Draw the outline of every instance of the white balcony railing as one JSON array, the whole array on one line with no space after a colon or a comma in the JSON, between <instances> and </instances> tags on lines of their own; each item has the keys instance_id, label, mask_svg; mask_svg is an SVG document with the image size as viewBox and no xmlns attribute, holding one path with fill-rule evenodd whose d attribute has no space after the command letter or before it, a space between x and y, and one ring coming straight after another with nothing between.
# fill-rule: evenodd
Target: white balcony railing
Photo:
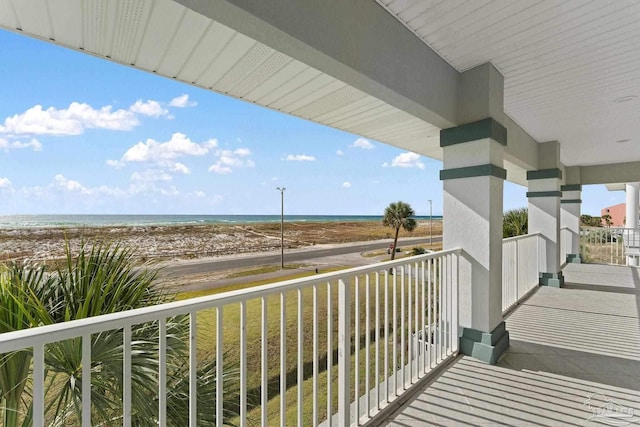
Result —
<instances>
[{"instance_id":1,"label":"white balcony railing","mask_svg":"<svg viewBox=\"0 0 640 427\"><path fill-rule=\"evenodd\" d=\"M581 227L580 231L581 239L581 255L585 262L594 263L600 263L620 265L626 265L629 257L636 257L640 256L640 230L629 228L610 226L612 227Z\"/></svg>"},{"instance_id":2,"label":"white balcony railing","mask_svg":"<svg viewBox=\"0 0 640 427\"><path fill-rule=\"evenodd\" d=\"M538 269L540 252L541 238L541 234L532 234L503 239L502 288L502 307L503 313L512 307L538 285L539 279Z\"/></svg>"},{"instance_id":3,"label":"white balcony railing","mask_svg":"<svg viewBox=\"0 0 640 427\"><path fill-rule=\"evenodd\" d=\"M458 261L461 249L445 251L300 279L80 320L0 334L0 352L33 351L31 384L34 426L49 425L45 384L49 376L45 354L68 339L82 339L82 418L70 420L75 425L90 426L96 403L92 407L91 376L100 369L91 359L91 341L104 331L123 330L122 358L123 380L122 413L114 415L113 420L126 426L131 426L133 401L140 397L131 381L132 359L132 327L142 324L155 324L158 350L157 396L145 396L158 401L157 424L163 427L167 422L167 322L176 316L189 316L189 419L183 425L198 426L198 404L216 405L216 425L222 425L225 399L223 375L215 375L215 399L204 403L196 398L198 391L197 362L210 344L218 367L236 365L239 373L238 417L234 421L241 425L350 425L369 420L444 361L456 355L458 350ZM521 250L530 243L517 243Z\"/></svg>"}]
</instances>

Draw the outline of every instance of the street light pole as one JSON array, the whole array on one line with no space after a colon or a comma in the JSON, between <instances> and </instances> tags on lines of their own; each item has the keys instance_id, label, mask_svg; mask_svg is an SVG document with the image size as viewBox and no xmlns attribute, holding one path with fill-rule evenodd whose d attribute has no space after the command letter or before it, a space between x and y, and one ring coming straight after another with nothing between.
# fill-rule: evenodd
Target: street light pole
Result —
<instances>
[{"instance_id":1,"label":"street light pole","mask_svg":"<svg viewBox=\"0 0 640 427\"><path fill-rule=\"evenodd\" d=\"M277 190L280 191L281 195L281 269L284 269L284 191L287 189L284 187L277 187Z\"/></svg>"},{"instance_id":2,"label":"street light pole","mask_svg":"<svg viewBox=\"0 0 640 427\"><path fill-rule=\"evenodd\" d=\"M432 246L432 200L428 200L430 207L430 216L429 214L430 222L430 249Z\"/></svg>"}]
</instances>

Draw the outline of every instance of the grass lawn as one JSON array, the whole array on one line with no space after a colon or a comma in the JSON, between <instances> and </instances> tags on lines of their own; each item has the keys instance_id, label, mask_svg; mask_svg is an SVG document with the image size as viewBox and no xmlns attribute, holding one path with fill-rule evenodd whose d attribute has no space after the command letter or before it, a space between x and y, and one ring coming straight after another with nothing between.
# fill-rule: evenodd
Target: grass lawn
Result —
<instances>
[{"instance_id":1,"label":"grass lawn","mask_svg":"<svg viewBox=\"0 0 640 427\"><path fill-rule=\"evenodd\" d=\"M327 361L332 360L331 380L333 384L333 409L337 405L337 327L338 285L332 282L330 294L326 284L317 286L317 311L313 309L313 288L302 289L300 296L296 290L284 294L284 307L286 323L285 345L286 359L286 424L295 424L297 419L298 335L298 306L301 302L302 318L303 371L303 425L309 425L312 419L313 369L313 336L314 314L318 332L318 369L319 409L318 416L320 421L326 419L327 409L326 391L329 380L327 376ZM260 420L261 362L261 336L262 298L257 298L246 302L247 366L247 379L249 420ZM268 403L267 408L269 424L279 425L280 391L281 335L280 329L281 295L275 294L266 298L267 315ZM375 283L372 277L369 286L371 298L369 327L365 324L366 316L365 302L366 280L363 275L357 279L360 298L360 364L358 368L361 379L360 390L364 393L366 333L370 335L371 384L374 384L375 349ZM238 366L240 355L240 303L225 306L223 310L223 334L225 365ZM216 309L198 311L197 318L198 329L197 340L200 358L214 357L216 349ZM393 351L394 343L392 336L384 338L384 290L382 275L380 287L381 297L379 302L381 335L380 352L380 380L384 375L383 352L384 344ZM211 291L182 293L178 295L178 300L242 289L272 283L273 280L249 282L242 285L229 286ZM390 279L388 287L389 335L393 329L392 319L393 283ZM396 293L398 312L402 306L401 276L397 274ZM281 281L316 275L312 272L304 272L277 279ZM355 294L356 284L354 279L351 284L352 294L352 322L355 322ZM410 336L414 324L405 326L405 337ZM332 308L331 323L329 327L328 303L330 299ZM399 325L396 325L396 349L400 339ZM408 307L408 291L405 291L404 308ZM386 369L389 374L392 370L392 359ZM352 337L352 354L355 350L355 337ZM332 335L330 349L328 333L330 327Z\"/></svg>"}]
</instances>

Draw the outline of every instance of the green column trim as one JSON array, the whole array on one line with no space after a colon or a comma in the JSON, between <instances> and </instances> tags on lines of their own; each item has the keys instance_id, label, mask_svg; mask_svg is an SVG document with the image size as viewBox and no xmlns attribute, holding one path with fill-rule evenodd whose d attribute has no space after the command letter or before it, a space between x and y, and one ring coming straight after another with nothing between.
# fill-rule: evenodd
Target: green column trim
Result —
<instances>
[{"instance_id":1,"label":"green column trim","mask_svg":"<svg viewBox=\"0 0 640 427\"><path fill-rule=\"evenodd\" d=\"M526 195L527 198L548 197L561 197L563 192L559 191L539 191L537 192L527 192Z\"/></svg>"},{"instance_id":2,"label":"green column trim","mask_svg":"<svg viewBox=\"0 0 640 427\"><path fill-rule=\"evenodd\" d=\"M564 278L562 272L557 273L539 273L539 285L560 288L564 283Z\"/></svg>"},{"instance_id":3,"label":"green column trim","mask_svg":"<svg viewBox=\"0 0 640 427\"><path fill-rule=\"evenodd\" d=\"M487 164L483 165L472 166L440 170L440 180L445 180L474 177L491 176L502 179L506 179L507 171L501 167L491 164Z\"/></svg>"},{"instance_id":4,"label":"green column trim","mask_svg":"<svg viewBox=\"0 0 640 427\"><path fill-rule=\"evenodd\" d=\"M580 199L565 199L560 201L561 204L578 204L582 203L582 200Z\"/></svg>"},{"instance_id":5,"label":"green column trim","mask_svg":"<svg viewBox=\"0 0 640 427\"><path fill-rule=\"evenodd\" d=\"M562 179L562 170L555 168L553 169L545 169L533 171L527 171L526 176L527 180L535 180L542 179L555 178Z\"/></svg>"},{"instance_id":6,"label":"green column trim","mask_svg":"<svg viewBox=\"0 0 640 427\"><path fill-rule=\"evenodd\" d=\"M509 334L506 328L503 320L494 330L488 333L469 328L463 328L463 333L459 340L461 353L475 358L490 364L495 364L503 353L509 346Z\"/></svg>"},{"instance_id":7,"label":"green column trim","mask_svg":"<svg viewBox=\"0 0 640 427\"><path fill-rule=\"evenodd\" d=\"M582 185L578 184L570 184L568 185L562 185L561 187L561 191L582 191Z\"/></svg>"},{"instance_id":8,"label":"green column trim","mask_svg":"<svg viewBox=\"0 0 640 427\"><path fill-rule=\"evenodd\" d=\"M566 263L575 263L579 264L582 262L580 254L567 254L566 257Z\"/></svg>"},{"instance_id":9,"label":"green column trim","mask_svg":"<svg viewBox=\"0 0 640 427\"><path fill-rule=\"evenodd\" d=\"M444 147L457 144L489 138L505 146L507 145L507 129L493 118L490 117L485 119L451 128L440 130L440 146Z\"/></svg>"}]
</instances>

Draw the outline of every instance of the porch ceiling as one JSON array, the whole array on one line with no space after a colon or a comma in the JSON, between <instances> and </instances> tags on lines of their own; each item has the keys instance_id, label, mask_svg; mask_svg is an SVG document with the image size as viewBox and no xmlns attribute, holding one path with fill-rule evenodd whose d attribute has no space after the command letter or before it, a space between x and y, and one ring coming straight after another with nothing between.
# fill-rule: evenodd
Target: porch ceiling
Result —
<instances>
[{"instance_id":1,"label":"porch ceiling","mask_svg":"<svg viewBox=\"0 0 640 427\"><path fill-rule=\"evenodd\" d=\"M361 0L358 4L361 9L384 8L459 72L490 60L505 75L505 113L538 141L558 140L561 145L561 161L567 166L588 165L640 161L640 122L637 118L640 101L640 54L635 42L640 36L640 3L634 0L607 1L559 0L534 1L488 0L462 1ZM182 4L208 4L199 0L114 0L110 1L82 0L0 0L0 27L25 34L151 72L390 144L441 160L438 128L416 113L363 89L368 84L356 85L345 82L340 75L324 72L301 60L253 39L215 20L195 12ZM231 6L248 10L259 8L258 3L247 0L227 0ZM376 22L363 22L369 32L378 27ZM303 16L301 20L312 21L314 16ZM210 4L220 5L226 2L217 0Z\"/></svg>"},{"instance_id":2,"label":"porch ceiling","mask_svg":"<svg viewBox=\"0 0 640 427\"><path fill-rule=\"evenodd\" d=\"M505 76L504 111L539 142L558 140L561 145L561 162L567 166L619 163L640 160L640 71L640 50L636 47L640 36L640 2L633 0L610 1L558 0L533 1L491 0L452 0L444 1L376 0L459 72L489 61Z\"/></svg>"}]
</instances>

